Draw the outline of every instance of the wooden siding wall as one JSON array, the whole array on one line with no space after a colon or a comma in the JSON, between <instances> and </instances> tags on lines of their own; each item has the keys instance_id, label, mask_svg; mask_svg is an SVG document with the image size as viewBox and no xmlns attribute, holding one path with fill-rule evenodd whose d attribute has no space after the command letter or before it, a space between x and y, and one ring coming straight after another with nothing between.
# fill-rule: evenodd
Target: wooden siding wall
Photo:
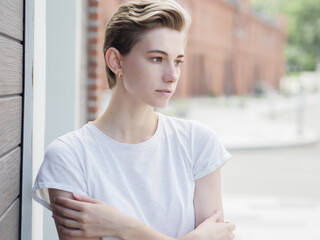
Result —
<instances>
[{"instance_id":1,"label":"wooden siding wall","mask_svg":"<svg viewBox=\"0 0 320 240\"><path fill-rule=\"evenodd\" d=\"M13 240L19 239L20 223L20 200L21 192L20 188L21 170L22 111L23 94L23 36L24 0L1 0L0 3L0 239Z\"/></svg>"}]
</instances>

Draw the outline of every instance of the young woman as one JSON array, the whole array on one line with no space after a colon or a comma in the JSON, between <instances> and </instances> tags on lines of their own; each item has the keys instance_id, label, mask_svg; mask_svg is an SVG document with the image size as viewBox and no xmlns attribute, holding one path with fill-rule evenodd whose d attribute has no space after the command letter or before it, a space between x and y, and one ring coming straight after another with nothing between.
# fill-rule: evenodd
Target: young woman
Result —
<instances>
[{"instance_id":1,"label":"young woman","mask_svg":"<svg viewBox=\"0 0 320 240\"><path fill-rule=\"evenodd\" d=\"M153 240L179 239L190 240L226 240L233 239L234 224L224 222L220 185L220 168L231 156L219 142L212 130L196 122L167 116L154 112L154 108L165 107L175 91L180 75L180 68L184 58L184 51L190 19L186 10L173 0L136 0L119 7L107 25L105 33L104 51L109 85L112 90L112 96L109 106L101 117L77 130L58 138L48 147L43 164L38 174L33 191L33 198L52 211L60 239L96 239Z\"/></svg>"}]
</instances>

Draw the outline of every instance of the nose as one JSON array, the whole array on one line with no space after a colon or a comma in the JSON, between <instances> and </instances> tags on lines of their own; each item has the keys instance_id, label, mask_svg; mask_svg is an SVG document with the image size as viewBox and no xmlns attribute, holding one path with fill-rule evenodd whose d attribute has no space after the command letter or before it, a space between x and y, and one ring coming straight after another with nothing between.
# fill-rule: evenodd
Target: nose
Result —
<instances>
[{"instance_id":1,"label":"nose","mask_svg":"<svg viewBox=\"0 0 320 240\"><path fill-rule=\"evenodd\" d=\"M180 74L180 69L178 67L177 68L173 62L172 64L168 64L165 68L163 79L166 82L170 82L174 83L178 81Z\"/></svg>"}]
</instances>

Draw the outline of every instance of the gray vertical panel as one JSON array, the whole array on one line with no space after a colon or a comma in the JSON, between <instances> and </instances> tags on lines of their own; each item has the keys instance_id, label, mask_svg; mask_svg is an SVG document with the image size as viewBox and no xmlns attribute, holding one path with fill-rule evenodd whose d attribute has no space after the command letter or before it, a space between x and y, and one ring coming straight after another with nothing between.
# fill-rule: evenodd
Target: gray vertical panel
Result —
<instances>
[{"instance_id":1,"label":"gray vertical panel","mask_svg":"<svg viewBox=\"0 0 320 240\"><path fill-rule=\"evenodd\" d=\"M64 134L69 131L74 130L75 126L75 109L76 91L75 66L76 61L75 57L76 28L76 12L78 0L57 0L53 1L48 1L46 6L47 12L46 18L47 22L47 34L46 39L47 41L46 76L46 137L45 144L46 146L55 138ZM57 18L57 12L59 12L59 18Z\"/></svg>"}]
</instances>

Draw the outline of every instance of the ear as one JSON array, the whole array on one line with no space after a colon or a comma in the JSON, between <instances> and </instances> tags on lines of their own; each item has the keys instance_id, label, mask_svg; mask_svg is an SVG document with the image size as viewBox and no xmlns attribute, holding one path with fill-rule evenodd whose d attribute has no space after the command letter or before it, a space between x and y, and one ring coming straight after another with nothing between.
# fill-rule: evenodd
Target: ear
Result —
<instances>
[{"instance_id":1,"label":"ear","mask_svg":"<svg viewBox=\"0 0 320 240\"><path fill-rule=\"evenodd\" d=\"M116 48L112 47L110 47L107 51L105 55L106 61L111 71L117 75L122 71L121 54L120 53Z\"/></svg>"}]
</instances>

